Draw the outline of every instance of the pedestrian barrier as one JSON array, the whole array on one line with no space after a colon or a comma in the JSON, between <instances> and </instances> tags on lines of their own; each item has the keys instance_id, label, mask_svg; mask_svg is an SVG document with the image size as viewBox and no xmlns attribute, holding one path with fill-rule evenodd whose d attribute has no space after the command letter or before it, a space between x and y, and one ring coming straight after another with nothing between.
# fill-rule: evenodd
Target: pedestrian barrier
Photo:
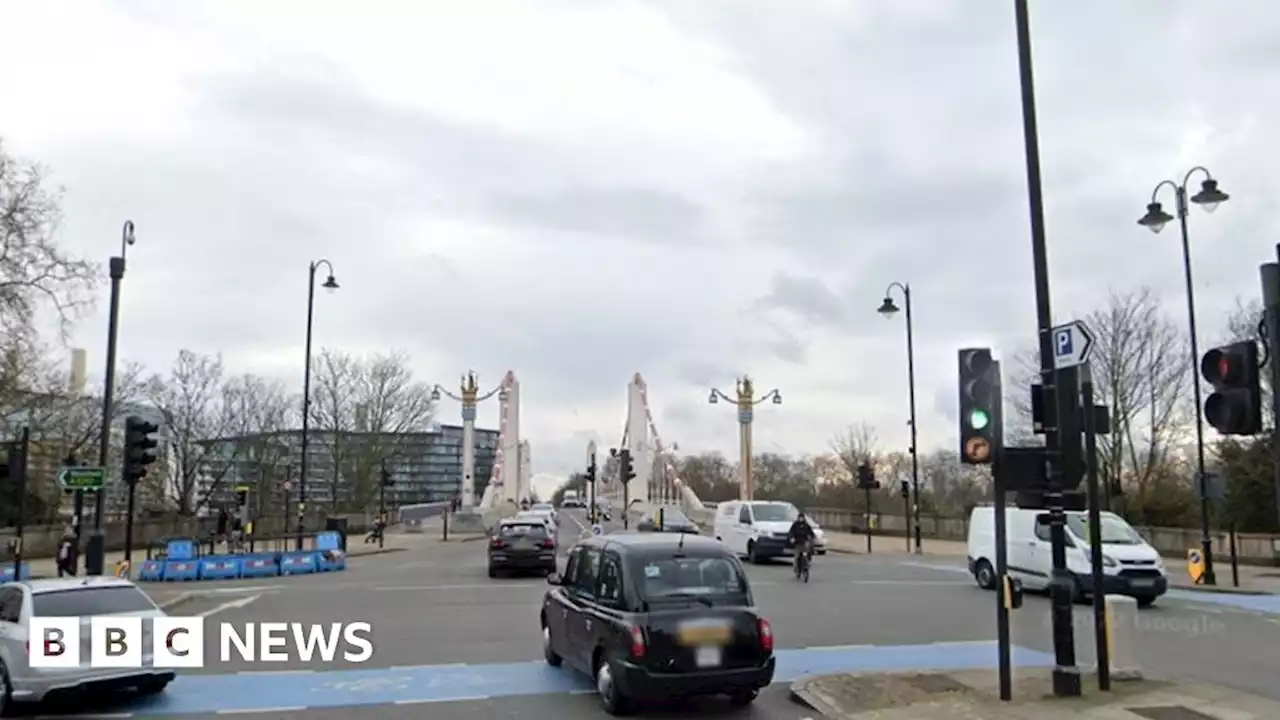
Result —
<instances>
[{"instance_id":1,"label":"pedestrian barrier","mask_svg":"<svg viewBox=\"0 0 1280 720\"><path fill-rule=\"evenodd\" d=\"M7 582L15 580L14 573L15 566L13 562L8 562L0 566L0 582ZM30 568L28 563L22 562L18 567L18 573L21 576L15 579L31 579Z\"/></svg>"},{"instance_id":2,"label":"pedestrian barrier","mask_svg":"<svg viewBox=\"0 0 1280 720\"><path fill-rule=\"evenodd\" d=\"M147 582L175 582L227 580L270 577L341 571L347 568L346 554L342 551L342 535L334 530L314 534L311 549L261 552L200 554L198 542L189 538L172 539L167 542L162 557L148 558L140 564L137 580Z\"/></svg>"}]
</instances>

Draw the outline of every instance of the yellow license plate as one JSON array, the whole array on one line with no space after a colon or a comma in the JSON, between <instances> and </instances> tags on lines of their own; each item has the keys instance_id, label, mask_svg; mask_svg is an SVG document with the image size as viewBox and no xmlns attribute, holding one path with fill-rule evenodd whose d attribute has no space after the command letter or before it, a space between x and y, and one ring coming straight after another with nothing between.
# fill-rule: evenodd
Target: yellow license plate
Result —
<instances>
[{"instance_id":1,"label":"yellow license plate","mask_svg":"<svg viewBox=\"0 0 1280 720\"><path fill-rule=\"evenodd\" d=\"M680 644L684 646L700 646L727 645L731 641L732 635L731 627L727 624L717 623L689 623L680 627L678 634Z\"/></svg>"}]
</instances>

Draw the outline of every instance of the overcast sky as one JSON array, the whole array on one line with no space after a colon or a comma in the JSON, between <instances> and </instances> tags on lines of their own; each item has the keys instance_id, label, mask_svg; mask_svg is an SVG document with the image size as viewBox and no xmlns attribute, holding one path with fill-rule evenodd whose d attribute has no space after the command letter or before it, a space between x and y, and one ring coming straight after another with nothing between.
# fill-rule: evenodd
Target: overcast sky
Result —
<instances>
[{"instance_id":1,"label":"overcast sky","mask_svg":"<svg viewBox=\"0 0 1280 720\"><path fill-rule=\"evenodd\" d=\"M408 350L422 378L451 385L470 367L493 385L511 368L523 383L522 422L538 472L564 473L579 464L587 438L613 445L621 434L627 381L637 370L647 378L660 432L684 451L737 451L733 408L705 402L710 385L731 391L735 375L749 371L762 389L781 387L786 403L761 407L755 427L758 451L821 452L838 429L858 420L875 424L886 450L905 449L908 431L903 317L887 322L874 312L891 281L913 285L922 449L955 444L955 349L989 344L1008 354L1031 339L1035 324L1013 13L1010 0L800 0L289 2L9 2L0 8L0 133L10 151L48 164L67 191L61 242L106 264L126 218L138 226L124 290L120 356L163 368L180 348L223 355L230 368L301 382L307 263L331 259L343 289L317 301L316 343L355 352ZM1198 302L1206 340L1238 296L1257 296L1257 270L1279 238L1276 127L1280 127L1280 15L1265 1L1040 0L1032 10L1054 307L1059 322L1089 311L1109 289L1151 284L1180 321L1185 314L1177 233L1152 234L1134 224L1157 181L1206 164L1233 198L1215 214L1191 217ZM101 367L106 293L100 311L80 325L73 340ZM440 419L456 423L459 408L446 401Z\"/></svg>"}]
</instances>

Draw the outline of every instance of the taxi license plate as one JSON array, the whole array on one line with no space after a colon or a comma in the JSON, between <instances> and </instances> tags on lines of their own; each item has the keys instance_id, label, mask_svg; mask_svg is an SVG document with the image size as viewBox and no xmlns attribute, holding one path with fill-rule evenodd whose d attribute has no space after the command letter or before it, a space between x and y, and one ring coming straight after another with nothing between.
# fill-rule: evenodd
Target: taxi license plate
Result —
<instances>
[{"instance_id":1,"label":"taxi license plate","mask_svg":"<svg viewBox=\"0 0 1280 720\"><path fill-rule=\"evenodd\" d=\"M681 624L678 631L679 642L685 646L716 646L728 644L732 638L732 629L729 623L713 621L689 621Z\"/></svg>"},{"instance_id":2,"label":"taxi license plate","mask_svg":"<svg viewBox=\"0 0 1280 720\"><path fill-rule=\"evenodd\" d=\"M1130 580L1131 586L1139 588L1146 588L1154 586L1154 580L1149 578L1134 578Z\"/></svg>"},{"instance_id":3,"label":"taxi license plate","mask_svg":"<svg viewBox=\"0 0 1280 720\"><path fill-rule=\"evenodd\" d=\"M696 656L696 663L699 668L706 668L719 667L722 663L722 651L720 647L712 646L697 647Z\"/></svg>"}]
</instances>

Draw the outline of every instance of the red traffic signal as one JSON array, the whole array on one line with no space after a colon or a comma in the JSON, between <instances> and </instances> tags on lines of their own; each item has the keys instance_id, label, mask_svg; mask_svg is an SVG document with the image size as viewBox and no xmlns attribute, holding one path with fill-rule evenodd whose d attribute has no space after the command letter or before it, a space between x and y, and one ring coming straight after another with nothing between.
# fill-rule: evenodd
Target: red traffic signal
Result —
<instances>
[{"instance_id":1,"label":"red traffic signal","mask_svg":"<svg viewBox=\"0 0 1280 720\"><path fill-rule=\"evenodd\" d=\"M1262 402L1257 345L1252 339L1208 350L1202 358L1200 367L1202 376L1213 386L1214 391L1204 402L1204 418L1220 433L1226 435L1255 435L1262 431Z\"/></svg>"}]
</instances>

